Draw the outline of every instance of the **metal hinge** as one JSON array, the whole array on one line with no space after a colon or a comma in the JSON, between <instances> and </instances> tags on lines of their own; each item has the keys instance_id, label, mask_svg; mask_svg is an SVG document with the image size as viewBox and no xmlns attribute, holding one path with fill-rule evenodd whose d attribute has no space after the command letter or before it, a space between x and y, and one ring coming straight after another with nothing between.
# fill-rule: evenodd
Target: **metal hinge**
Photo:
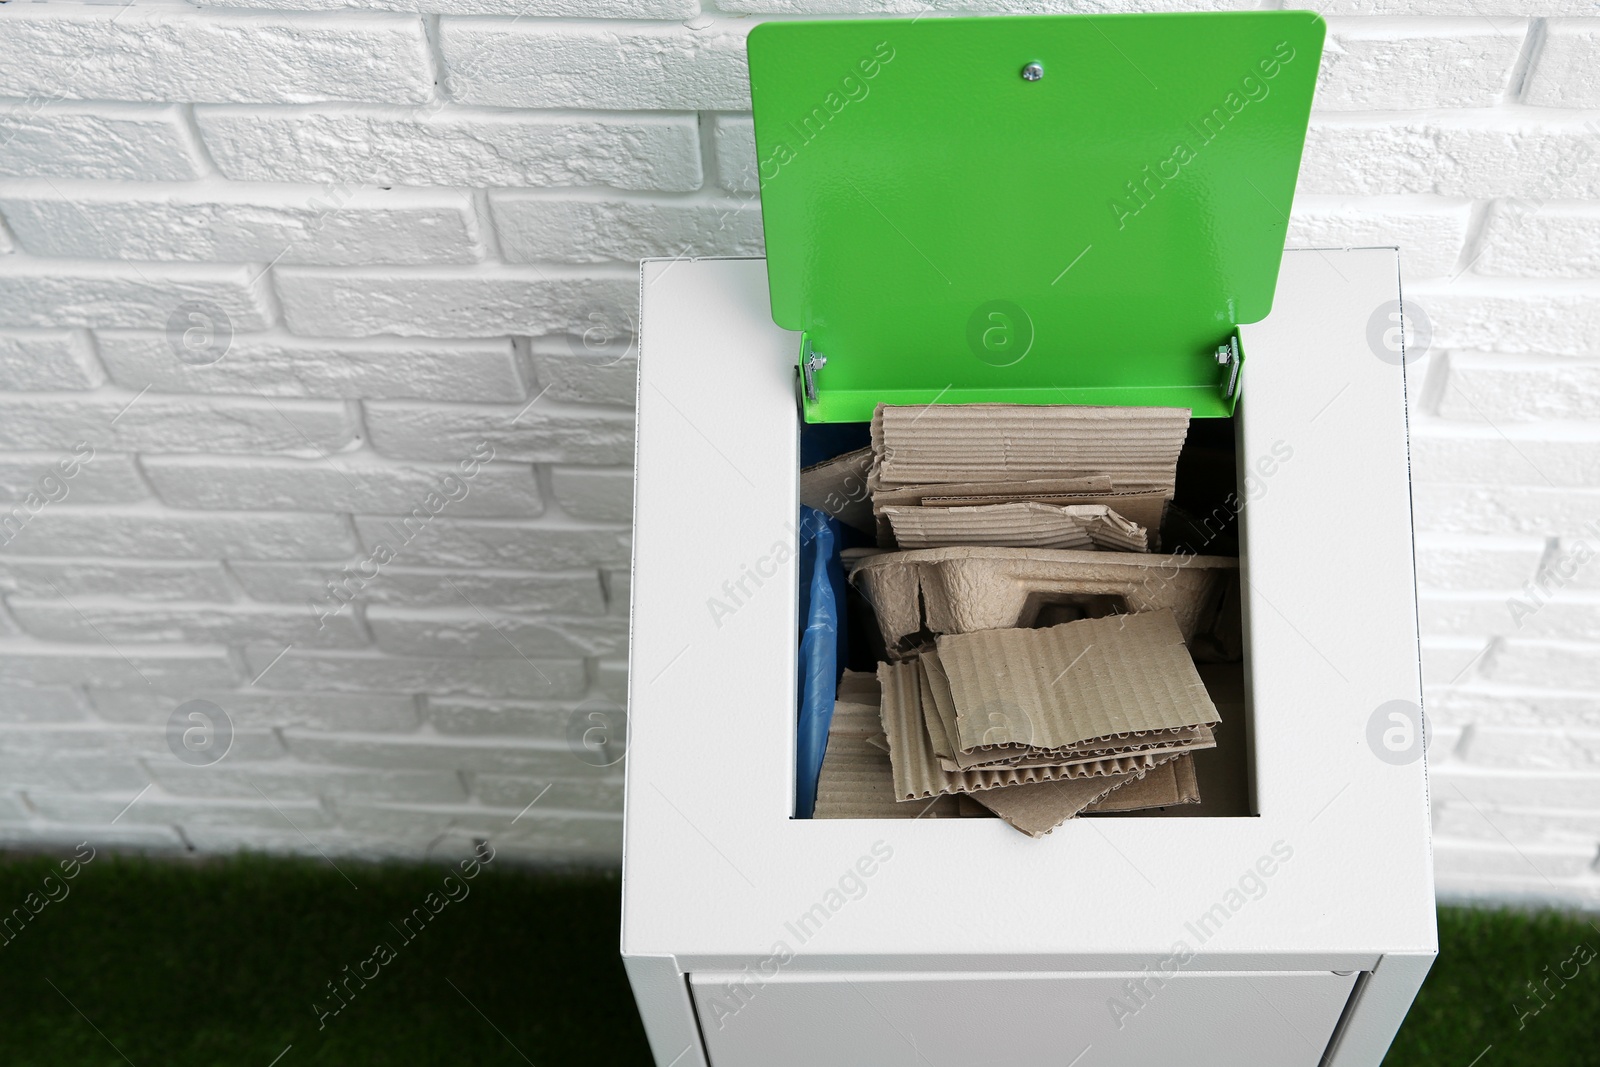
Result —
<instances>
[{"instance_id":1,"label":"metal hinge","mask_svg":"<svg viewBox=\"0 0 1600 1067\"><path fill-rule=\"evenodd\" d=\"M818 398L816 375L827 362L827 358L814 350L807 339L800 367L802 376L804 393L807 402L815 403Z\"/></svg>"},{"instance_id":2,"label":"metal hinge","mask_svg":"<svg viewBox=\"0 0 1600 1067\"><path fill-rule=\"evenodd\" d=\"M1218 347L1216 351L1216 360L1223 373L1221 388L1224 399L1232 399L1237 392L1241 358L1237 336L1231 336L1225 344Z\"/></svg>"}]
</instances>

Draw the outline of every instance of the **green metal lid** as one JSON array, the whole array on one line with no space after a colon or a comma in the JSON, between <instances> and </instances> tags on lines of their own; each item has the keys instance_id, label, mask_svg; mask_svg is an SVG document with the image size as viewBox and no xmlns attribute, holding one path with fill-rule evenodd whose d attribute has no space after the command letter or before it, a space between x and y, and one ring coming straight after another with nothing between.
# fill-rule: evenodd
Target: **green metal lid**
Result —
<instances>
[{"instance_id":1,"label":"green metal lid","mask_svg":"<svg viewBox=\"0 0 1600 1067\"><path fill-rule=\"evenodd\" d=\"M772 311L777 325L804 332L805 418L811 422L865 421L876 403L995 402L1183 406L1200 416L1226 416L1233 410L1238 360L1219 367L1218 347L1229 345L1237 324L1257 321L1270 311L1326 26L1315 14L1278 12L774 22L755 27L748 43Z\"/></svg>"}]
</instances>

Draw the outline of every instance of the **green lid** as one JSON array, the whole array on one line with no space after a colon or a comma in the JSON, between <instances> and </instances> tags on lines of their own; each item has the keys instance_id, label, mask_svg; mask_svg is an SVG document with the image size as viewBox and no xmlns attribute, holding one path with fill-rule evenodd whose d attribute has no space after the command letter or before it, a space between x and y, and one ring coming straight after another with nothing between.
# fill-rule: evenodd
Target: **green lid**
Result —
<instances>
[{"instance_id":1,"label":"green lid","mask_svg":"<svg viewBox=\"0 0 1600 1067\"><path fill-rule=\"evenodd\" d=\"M1270 311L1326 26L1312 12L1289 12L954 18L767 23L753 29L748 44L772 310L777 325L804 332L807 422L862 421L877 404L997 402L1182 406L1203 417L1232 413L1238 361L1218 363L1238 324L1258 321Z\"/></svg>"}]
</instances>

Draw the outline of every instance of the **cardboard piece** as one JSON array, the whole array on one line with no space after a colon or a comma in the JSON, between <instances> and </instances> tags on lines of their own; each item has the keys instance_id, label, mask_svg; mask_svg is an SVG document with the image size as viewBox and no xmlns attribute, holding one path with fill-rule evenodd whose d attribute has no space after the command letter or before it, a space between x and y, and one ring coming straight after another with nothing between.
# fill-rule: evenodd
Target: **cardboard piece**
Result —
<instances>
[{"instance_id":1,"label":"cardboard piece","mask_svg":"<svg viewBox=\"0 0 1600 1067\"><path fill-rule=\"evenodd\" d=\"M876 479L884 486L964 481L1003 481L1076 472L1110 475L1115 488L1162 490L1171 496L1177 459L1187 435L1190 412L1183 408L1150 408L988 404L877 407L871 427Z\"/></svg>"},{"instance_id":2,"label":"cardboard piece","mask_svg":"<svg viewBox=\"0 0 1600 1067\"><path fill-rule=\"evenodd\" d=\"M882 729L877 706L841 702L836 705L819 779L813 818L821 819L904 818L951 818L960 814L953 796L943 796L917 804L901 804L895 793L889 754L872 747L865 738Z\"/></svg>"},{"instance_id":3,"label":"cardboard piece","mask_svg":"<svg viewBox=\"0 0 1600 1067\"><path fill-rule=\"evenodd\" d=\"M937 714L921 680L922 672L919 662L879 664L879 679L883 687L882 722L889 741L894 792L898 800L910 800L960 792L974 792L1042 781L1121 774L1149 769L1172 751L1149 750L1120 756L1082 758L1054 765L987 768L950 772L943 770L934 754L927 724Z\"/></svg>"},{"instance_id":4,"label":"cardboard piece","mask_svg":"<svg viewBox=\"0 0 1600 1067\"><path fill-rule=\"evenodd\" d=\"M936 548L954 545L986 545L1062 549L1108 549L1137 552L1147 551L1149 538L1146 529L1102 505L1058 505L1033 502L1012 502L971 506L889 506L881 509L899 546L906 549Z\"/></svg>"},{"instance_id":5,"label":"cardboard piece","mask_svg":"<svg viewBox=\"0 0 1600 1067\"><path fill-rule=\"evenodd\" d=\"M945 670L956 709L959 747L970 750L982 745L1056 749L1129 733L1215 724L1220 718L1189 656L1172 612L1164 610L1078 621L1043 629L1011 629L942 636L938 642L938 657Z\"/></svg>"},{"instance_id":6,"label":"cardboard piece","mask_svg":"<svg viewBox=\"0 0 1600 1067\"><path fill-rule=\"evenodd\" d=\"M1048 609L1094 617L1117 611L1132 614L1171 609L1186 642L1193 642L1203 623L1219 619L1215 607L1238 567L1237 559L1222 557L1041 549L953 547L889 552L853 551L844 553L850 580L872 604L890 656L904 656L923 628L937 636L1033 626Z\"/></svg>"},{"instance_id":7,"label":"cardboard piece","mask_svg":"<svg viewBox=\"0 0 1600 1067\"><path fill-rule=\"evenodd\" d=\"M1160 764L1141 777L1125 783L1106 796L1089 804L1083 809L1085 813L1130 811L1178 805L1200 804L1201 799L1195 767L1195 756L1186 754Z\"/></svg>"},{"instance_id":8,"label":"cardboard piece","mask_svg":"<svg viewBox=\"0 0 1600 1067\"><path fill-rule=\"evenodd\" d=\"M1094 803L1116 795L1118 791L1147 776L1143 772L1097 778L1077 779L1021 785L974 794L972 798L1017 829L1035 838L1044 836Z\"/></svg>"},{"instance_id":9,"label":"cardboard piece","mask_svg":"<svg viewBox=\"0 0 1600 1067\"><path fill-rule=\"evenodd\" d=\"M870 536L875 534L876 526L872 511L872 499L868 481L873 456L871 448L863 448L803 469L800 473L800 503L821 511Z\"/></svg>"}]
</instances>

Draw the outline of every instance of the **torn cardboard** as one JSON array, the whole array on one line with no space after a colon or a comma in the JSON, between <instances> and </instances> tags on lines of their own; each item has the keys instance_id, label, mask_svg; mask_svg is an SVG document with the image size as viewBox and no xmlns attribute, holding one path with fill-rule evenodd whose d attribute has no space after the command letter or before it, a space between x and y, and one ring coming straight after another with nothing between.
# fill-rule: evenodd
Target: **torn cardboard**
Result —
<instances>
[{"instance_id":1,"label":"torn cardboard","mask_svg":"<svg viewBox=\"0 0 1600 1067\"><path fill-rule=\"evenodd\" d=\"M1212 725L1220 719L1193 664L1171 610L1159 611L1081 620L1049 628L983 631L939 637L938 652L956 708L957 744L968 750L985 745L1016 745L1054 750L1096 739L1148 731Z\"/></svg>"},{"instance_id":2,"label":"torn cardboard","mask_svg":"<svg viewBox=\"0 0 1600 1067\"><path fill-rule=\"evenodd\" d=\"M1033 837L1044 836L1094 803L1111 797L1147 775L1142 772L1096 778L1077 779L1022 785L974 794L972 798L1015 828Z\"/></svg>"},{"instance_id":3,"label":"torn cardboard","mask_svg":"<svg viewBox=\"0 0 1600 1067\"><path fill-rule=\"evenodd\" d=\"M902 655L922 630L941 635L1034 626L1049 608L1092 616L1117 611L1131 614L1170 609L1186 642L1194 641L1202 623L1219 617L1212 607L1239 566L1236 558L1042 549L952 547L935 549L845 554L850 579L874 608L885 644L892 655Z\"/></svg>"},{"instance_id":4,"label":"torn cardboard","mask_svg":"<svg viewBox=\"0 0 1600 1067\"><path fill-rule=\"evenodd\" d=\"M1186 754L1160 764L1141 777L1125 783L1103 798L1095 801L1083 809L1085 813L1129 811L1180 805L1200 804L1201 798L1195 767L1195 756Z\"/></svg>"},{"instance_id":5,"label":"torn cardboard","mask_svg":"<svg viewBox=\"0 0 1600 1067\"><path fill-rule=\"evenodd\" d=\"M951 818L960 814L953 796L942 796L920 804L901 804L895 794L889 754L871 746L865 738L882 730L877 706L841 702L836 704L818 784L813 817L819 819L908 818Z\"/></svg>"},{"instance_id":6,"label":"torn cardboard","mask_svg":"<svg viewBox=\"0 0 1600 1067\"><path fill-rule=\"evenodd\" d=\"M903 549L922 549L961 545L988 545L1006 547L1064 549L1106 549L1144 553L1150 543L1146 529L1103 505L1059 505L1030 502L1011 502L973 506L890 506L880 509L888 520L896 543Z\"/></svg>"},{"instance_id":7,"label":"torn cardboard","mask_svg":"<svg viewBox=\"0 0 1600 1067\"><path fill-rule=\"evenodd\" d=\"M800 473L800 503L821 511L869 536L874 536L876 528L868 479L873 460L872 449L863 448L803 469Z\"/></svg>"},{"instance_id":8,"label":"torn cardboard","mask_svg":"<svg viewBox=\"0 0 1600 1067\"><path fill-rule=\"evenodd\" d=\"M1074 472L1109 475L1115 488L1161 490L1171 495L1177 459L1187 435L1190 412L1182 408L1145 408L1051 405L972 404L913 406L878 405L871 425L876 479L884 486L956 482L1015 480Z\"/></svg>"}]
</instances>

